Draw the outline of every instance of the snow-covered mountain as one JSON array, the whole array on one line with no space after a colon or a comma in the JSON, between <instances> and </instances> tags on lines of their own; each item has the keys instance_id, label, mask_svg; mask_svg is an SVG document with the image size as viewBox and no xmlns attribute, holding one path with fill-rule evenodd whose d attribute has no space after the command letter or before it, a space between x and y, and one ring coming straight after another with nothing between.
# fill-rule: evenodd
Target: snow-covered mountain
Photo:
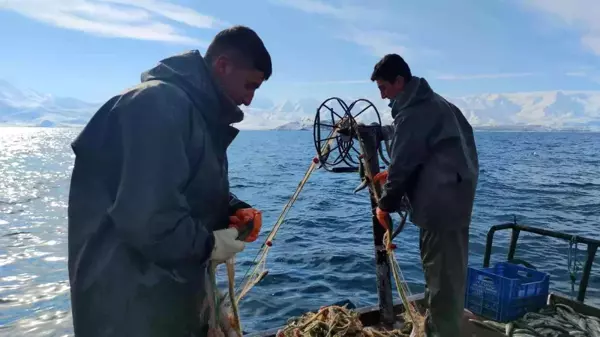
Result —
<instances>
[{"instance_id":1,"label":"snow-covered mountain","mask_svg":"<svg viewBox=\"0 0 600 337\"><path fill-rule=\"evenodd\" d=\"M515 130L519 129L536 130L600 130L600 91L549 91L547 92L532 92L476 95L461 97L447 97L450 101L459 107L474 127L482 129L508 129ZM312 129L316 112L322 102L308 99L296 102L288 100L257 111L252 109L247 110L247 118L241 125L251 128L256 128L255 120L267 115L272 123L263 124L264 128L271 124L274 128L287 130ZM388 102L380 99L371 100L377 109L384 124L392 122ZM372 109L367 109L358 119L366 124L377 120ZM331 101L326 105L339 113L345 111L335 102ZM365 107L366 103L362 102L352 109L354 113L359 112ZM325 115L326 110L322 110L321 118L332 118ZM348 105L353 99L344 99Z\"/></svg>"},{"instance_id":2,"label":"snow-covered mountain","mask_svg":"<svg viewBox=\"0 0 600 337\"><path fill-rule=\"evenodd\" d=\"M331 113L327 107L333 110L339 116L335 116L336 122L344 113L344 108L335 100L330 100L323 106L324 101L310 98L305 98L298 100L285 100L267 105L265 101L262 101L260 108L255 107L251 108L242 107L245 112L245 119L238 126L245 129L265 129L288 130L312 130L314 124L314 120L317 110L320 109L321 113L322 123L326 123L331 121ZM391 123L392 119L387 106L387 102L380 100L377 101L373 100L373 104L381 116L382 123ZM362 122L369 123L377 120L372 107L360 114L357 120ZM351 110L358 113L369 105L365 102L360 102ZM346 104L350 104L355 100L352 98L342 98Z\"/></svg>"},{"instance_id":3,"label":"snow-covered mountain","mask_svg":"<svg viewBox=\"0 0 600 337\"><path fill-rule=\"evenodd\" d=\"M489 94L446 98L459 107L474 127L481 129L534 130L577 130L600 131L600 91L547 91L543 92L532 92ZM311 129L316 112L322 102L314 100L304 100L300 102L294 102L289 100L260 111L268 111L273 122L278 121L277 129ZM390 110L386 101L379 99L372 99L373 103L379 112L383 123L391 123ZM370 108L360 116L361 121L369 123L377 120ZM336 102L328 102L328 106L338 113L343 111ZM361 111L366 104L364 103L353 108L353 112ZM251 108L246 114L253 117L254 113ZM247 126L254 127L250 117ZM344 99L348 105L353 99ZM320 118L327 118L326 114L322 114Z\"/></svg>"},{"instance_id":4,"label":"snow-covered mountain","mask_svg":"<svg viewBox=\"0 0 600 337\"><path fill-rule=\"evenodd\" d=\"M314 126L314 118L308 117L301 117L300 120L296 121L288 122L282 125L275 127L275 130L312 130Z\"/></svg>"},{"instance_id":5,"label":"snow-covered mountain","mask_svg":"<svg viewBox=\"0 0 600 337\"><path fill-rule=\"evenodd\" d=\"M42 94L30 89L20 89L12 85L6 81L0 79L0 125L45 126L45 127L60 126L72 126L86 124L99 105L82 101L74 98L62 97L57 97L47 94Z\"/></svg>"},{"instance_id":6,"label":"snow-covered mountain","mask_svg":"<svg viewBox=\"0 0 600 337\"><path fill-rule=\"evenodd\" d=\"M481 127L498 127L535 126L553 129L579 129L600 130L600 91L552 91L548 92L537 92L481 95L457 98L448 98L458 106L473 125Z\"/></svg>"},{"instance_id":7,"label":"snow-covered mountain","mask_svg":"<svg viewBox=\"0 0 600 337\"><path fill-rule=\"evenodd\" d=\"M540 92L489 94L447 98L459 107L474 126L483 129L523 129L538 130L557 129L600 130L600 91L549 91ZM0 125L51 126L71 126L84 125L101 104L87 103L74 98L56 97L27 89L19 89L7 82L0 80ZM312 130L316 111L324 101L315 99L287 100L275 102L259 97L253 103L252 107L242 107L246 115L244 121L236 125L242 129ZM376 98L371 100L379 112L383 123L391 123L391 118L387 101ZM372 108L367 110L358 119L363 122L370 123L377 120ZM336 113L343 114L344 110L336 100L329 100L326 105ZM352 111L357 112L364 109L366 102L356 104ZM323 106L321 118L331 118L331 113ZM343 98L346 104L350 104L354 99Z\"/></svg>"}]
</instances>

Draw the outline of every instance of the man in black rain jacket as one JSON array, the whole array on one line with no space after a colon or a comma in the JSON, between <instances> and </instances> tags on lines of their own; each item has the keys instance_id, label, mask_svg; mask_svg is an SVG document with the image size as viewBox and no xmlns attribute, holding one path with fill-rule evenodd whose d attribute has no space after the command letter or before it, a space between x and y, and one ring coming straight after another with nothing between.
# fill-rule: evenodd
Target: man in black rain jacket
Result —
<instances>
[{"instance_id":1,"label":"man in black rain jacket","mask_svg":"<svg viewBox=\"0 0 600 337\"><path fill-rule=\"evenodd\" d=\"M211 261L222 262L244 249L244 242L237 240L238 230L229 227L229 216L236 212L229 205L248 208L248 204L239 202L229 191L227 149L238 133L230 124L242 121L243 114L238 105L250 105L256 89L272 75L271 58L262 41L254 31L246 27L236 25L217 34L203 57L195 50L164 59L158 65L142 74L141 83L110 99L98 110L71 146L76 156L70 188L68 215L69 276L71 287L71 300L75 335L83 337L182 337L205 336L208 330L199 313L200 305L208 294L204 293L207 265Z\"/></svg>"},{"instance_id":2,"label":"man in black rain jacket","mask_svg":"<svg viewBox=\"0 0 600 337\"><path fill-rule=\"evenodd\" d=\"M382 172L375 180L385 182L378 205L377 214L380 223L386 223L389 214L403 209L402 196L407 196L411 206L411 221L420 228L420 249L426 284L426 297L429 308L425 328L428 336L460 336L468 256L469 230L479 171L478 156L472 128L459 109L432 90L425 79L413 76L408 65L398 54L388 54L375 65L371 80L376 82L383 99L390 99L390 106L394 120L393 125L381 128L383 139L391 140L390 164L387 171Z\"/></svg>"}]
</instances>

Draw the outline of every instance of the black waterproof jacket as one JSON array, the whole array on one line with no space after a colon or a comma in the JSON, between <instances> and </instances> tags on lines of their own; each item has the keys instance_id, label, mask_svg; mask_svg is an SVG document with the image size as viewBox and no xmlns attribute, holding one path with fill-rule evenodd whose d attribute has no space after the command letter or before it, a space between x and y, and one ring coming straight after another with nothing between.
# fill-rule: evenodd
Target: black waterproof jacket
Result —
<instances>
[{"instance_id":1,"label":"black waterproof jacket","mask_svg":"<svg viewBox=\"0 0 600 337\"><path fill-rule=\"evenodd\" d=\"M242 111L220 91L198 50L164 59L155 67L143 73L140 84L112 98L99 109L71 146L76 156L70 187L68 218L69 275L71 287L71 298L75 335L83 337L153 337L185 337L202 335L204 330L198 314L198 307L206 294L203 294L207 263L214 245L213 230L227 228L230 202L234 197L229 191L227 149L239 131L230 125L243 119Z\"/></svg>"},{"instance_id":2,"label":"black waterproof jacket","mask_svg":"<svg viewBox=\"0 0 600 337\"><path fill-rule=\"evenodd\" d=\"M402 206L401 198L406 193L412 206L411 221L420 227L432 230L451 230L468 227L470 223L479 173L478 155L472 127L458 108L433 91L425 79L413 76L398 97L391 101L393 127L383 127L383 137L391 140L390 165L388 169L388 179L383 189L379 205L382 210L392 212L400 210Z\"/></svg>"}]
</instances>

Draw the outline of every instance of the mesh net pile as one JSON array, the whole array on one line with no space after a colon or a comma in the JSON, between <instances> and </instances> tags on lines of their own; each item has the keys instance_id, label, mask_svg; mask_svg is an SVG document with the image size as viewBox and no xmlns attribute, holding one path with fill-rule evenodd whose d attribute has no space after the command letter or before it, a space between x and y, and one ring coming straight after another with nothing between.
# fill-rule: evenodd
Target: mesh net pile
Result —
<instances>
[{"instance_id":1,"label":"mesh net pile","mask_svg":"<svg viewBox=\"0 0 600 337\"><path fill-rule=\"evenodd\" d=\"M335 306L322 307L318 312L309 312L297 318L290 319L285 327L277 332L277 337L298 337L302 336L319 337L346 336L388 337L408 337L412 329L412 323L408 322L400 329L385 331L376 329L372 327L364 327L357 312L350 310L345 307Z\"/></svg>"}]
</instances>

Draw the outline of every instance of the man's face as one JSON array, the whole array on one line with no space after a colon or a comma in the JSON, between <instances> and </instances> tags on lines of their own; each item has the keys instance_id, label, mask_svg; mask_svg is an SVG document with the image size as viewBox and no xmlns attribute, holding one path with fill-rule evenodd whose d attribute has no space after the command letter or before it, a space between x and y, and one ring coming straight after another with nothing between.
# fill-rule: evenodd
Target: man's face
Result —
<instances>
[{"instance_id":1,"label":"man's face","mask_svg":"<svg viewBox=\"0 0 600 337\"><path fill-rule=\"evenodd\" d=\"M259 88L264 80L264 74L260 71L255 70L241 65L240 62L236 62L226 56L221 56L214 62L214 73L218 78L225 92L238 106L242 104L247 106L251 104L256 90Z\"/></svg>"},{"instance_id":2,"label":"man's face","mask_svg":"<svg viewBox=\"0 0 600 337\"><path fill-rule=\"evenodd\" d=\"M398 76L394 82L391 82L379 79L376 80L377 85L381 95L381 99L393 99L403 90L404 86L404 81L402 77Z\"/></svg>"}]
</instances>

